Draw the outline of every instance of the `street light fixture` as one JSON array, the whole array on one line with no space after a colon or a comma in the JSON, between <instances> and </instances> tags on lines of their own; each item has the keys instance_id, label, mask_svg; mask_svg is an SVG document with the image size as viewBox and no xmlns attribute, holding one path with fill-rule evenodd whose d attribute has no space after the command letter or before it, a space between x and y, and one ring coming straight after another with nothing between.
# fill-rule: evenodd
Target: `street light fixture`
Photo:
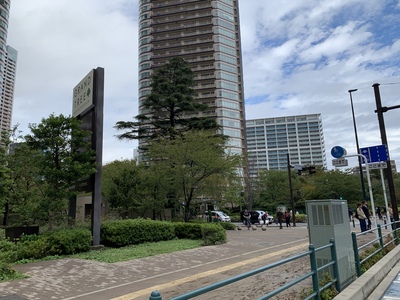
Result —
<instances>
[{"instance_id":1,"label":"street light fixture","mask_svg":"<svg viewBox=\"0 0 400 300\"><path fill-rule=\"evenodd\" d=\"M358 91L358 89L350 89L352 90L348 90L350 97L351 106L353 122L355 137L356 142L357 154L361 154L360 151L359 147L358 136L357 132L356 123L354 111L353 101L352 97L352 93ZM362 157L358 156L359 170L360 174L361 182L363 197L364 200L367 201L367 198L365 190L365 185L363 177L363 172L361 158Z\"/></svg>"}]
</instances>

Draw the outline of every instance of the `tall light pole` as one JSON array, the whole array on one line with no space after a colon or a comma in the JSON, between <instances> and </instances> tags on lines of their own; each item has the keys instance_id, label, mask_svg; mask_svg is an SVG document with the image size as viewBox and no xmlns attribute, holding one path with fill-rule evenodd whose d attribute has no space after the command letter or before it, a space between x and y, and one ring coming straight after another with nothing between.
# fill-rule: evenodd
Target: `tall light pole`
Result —
<instances>
[{"instance_id":1,"label":"tall light pole","mask_svg":"<svg viewBox=\"0 0 400 300\"><path fill-rule=\"evenodd\" d=\"M357 154L361 154L360 152L358 138L357 130L356 126L356 122L355 118L353 102L352 97L352 93L358 91L358 89L350 89L352 90L348 90L350 97L351 106L353 122L355 137L356 142ZM363 200L367 201L367 198L365 189L365 185L363 177L363 171L362 167L361 156L358 156L359 169L361 181L362 191L363 196Z\"/></svg>"}]
</instances>

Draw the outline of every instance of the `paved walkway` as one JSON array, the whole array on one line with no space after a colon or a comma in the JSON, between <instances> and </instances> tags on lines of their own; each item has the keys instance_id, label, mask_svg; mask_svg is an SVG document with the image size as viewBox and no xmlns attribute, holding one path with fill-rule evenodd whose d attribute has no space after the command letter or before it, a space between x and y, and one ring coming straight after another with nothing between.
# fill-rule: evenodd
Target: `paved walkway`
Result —
<instances>
[{"instance_id":1,"label":"paved walkway","mask_svg":"<svg viewBox=\"0 0 400 300\"><path fill-rule=\"evenodd\" d=\"M263 257L267 259L281 260L285 252L291 250L297 252L306 251L308 246L308 230L304 225L293 228L280 230L276 225L270 225L266 231L258 230L246 230L227 231L228 243L220 245L203 247L177 252L110 264L78 259L64 259L39 262L15 266L15 268L27 274L30 278L1 283L0 284L0 300L21 299L40 300L44 299L71 300L75 299L84 300L94 299L98 300L122 297L117 299L148 299L155 287L172 282L176 282L179 288L179 280L187 278L236 264L242 261ZM1 298L1 296L6 296L9 298ZM131 295L124 298L126 294Z\"/></svg>"},{"instance_id":2,"label":"paved walkway","mask_svg":"<svg viewBox=\"0 0 400 300\"><path fill-rule=\"evenodd\" d=\"M230 267L234 268L244 261L263 259L263 265L285 258L308 249L308 230L303 223L294 228L280 230L276 225L270 225L265 232L259 228L255 231L251 230L245 230L227 231L228 243L221 245L203 247L150 257L111 264L79 259L64 259L19 265L15 267L29 276L25 279L8 282L0 283L0 300L46 300L50 299L63 300L104 300L109 299L122 300L133 299L148 300L151 293L155 288L168 286L170 290L179 290L181 283L188 279L192 280L199 274L210 274L219 269ZM386 293L388 297L393 294L399 296L400 263L397 263L398 270L396 274L390 273L385 276L386 286L380 285L381 296L390 285ZM168 299L168 294L161 289L164 297ZM365 235L364 240L373 235ZM399 298L381 298L387 300ZM358 231L358 227L351 228ZM375 300L380 298L370 298Z\"/></svg>"}]
</instances>

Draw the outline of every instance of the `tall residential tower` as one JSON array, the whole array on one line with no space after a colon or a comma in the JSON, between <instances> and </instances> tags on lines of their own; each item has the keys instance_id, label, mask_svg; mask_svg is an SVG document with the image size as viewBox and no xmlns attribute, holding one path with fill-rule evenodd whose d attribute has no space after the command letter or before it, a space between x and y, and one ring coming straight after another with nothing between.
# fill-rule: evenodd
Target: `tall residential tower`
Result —
<instances>
[{"instance_id":1,"label":"tall residential tower","mask_svg":"<svg viewBox=\"0 0 400 300\"><path fill-rule=\"evenodd\" d=\"M0 118L1 122L0 124L1 130L8 130L11 128L12 112L14 96L14 91L16 71L17 55L17 51L13 48L7 45L6 48L7 49L6 54L4 70L3 76L2 91L1 95Z\"/></svg>"},{"instance_id":2,"label":"tall residential tower","mask_svg":"<svg viewBox=\"0 0 400 300\"><path fill-rule=\"evenodd\" d=\"M12 109L14 90L15 70L17 55L16 50L8 46L7 45L8 19L9 19L10 1L8 0L0 0L0 131L11 129L11 123ZM0 139L1 141L1 134Z\"/></svg>"},{"instance_id":3,"label":"tall residential tower","mask_svg":"<svg viewBox=\"0 0 400 300\"><path fill-rule=\"evenodd\" d=\"M222 127L222 133L230 137L229 145L232 152L242 153L245 147L244 130L244 100L239 23L238 0L140 0L139 47L139 113L144 113L140 105L151 90L150 85L153 70L163 65L170 59L174 57L180 57L189 62L194 73L196 84L194 88L197 94L196 100L207 105L211 108L201 116L214 117Z\"/></svg>"}]
</instances>

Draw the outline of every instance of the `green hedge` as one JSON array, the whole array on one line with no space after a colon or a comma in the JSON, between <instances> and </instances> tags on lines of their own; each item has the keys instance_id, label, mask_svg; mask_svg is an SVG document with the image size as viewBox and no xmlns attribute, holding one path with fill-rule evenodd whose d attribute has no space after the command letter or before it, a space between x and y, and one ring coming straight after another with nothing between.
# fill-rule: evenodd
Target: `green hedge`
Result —
<instances>
[{"instance_id":1,"label":"green hedge","mask_svg":"<svg viewBox=\"0 0 400 300\"><path fill-rule=\"evenodd\" d=\"M155 242L165 240L170 240L175 238L184 239L182 238L193 239L202 239L204 245L212 245L224 243L226 242L226 235L224 227L229 225L219 225L222 223L194 223L174 222L158 221L139 219L128 219L126 220L116 220L104 222L101 226L101 243L106 246L115 247L121 247L134 244L138 244L146 242Z\"/></svg>"},{"instance_id":2,"label":"green hedge","mask_svg":"<svg viewBox=\"0 0 400 300\"><path fill-rule=\"evenodd\" d=\"M38 259L53 255L66 255L88 251L91 246L92 237L90 229L78 228L73 228L71 229L65 229L38 235L27 235L22 237L16 244L5 239L0 239L0 262L10 263L26 259Z\"/></svg>"},{"instance_id":3,"label":"green hedge","mask_svg":"<svg viewBox=\"0 0 400 300\"><path fill-rule=\"evenodd\" d=\"M128 219L126 220L119 220L107 221L102 224L101 223L100 236L101 243L106 246L115 247L120 247L147 242L153 242L175 239L175 232L173 224L169 222L158 221L139 219Z\"/></svg>"},{"instance_id":4,"label":"green hedge","mask_svg":"<svg viewBox=\"0 0 400 300\"><path fill-rule=\"evenodd\" d=\"M175 236L180 239L201 239L202 235L201 228L204 223L191 223L179 222L175 222L173 223L175 230Z\"/></svg>"},{"instance_id":5,"label":"green hedge","mask_svg":"<svg viewBox=\"0 0 400 300\"><path fill-rule=\"evenodd\" d=\"M202 235L203 245L213 245L222 244L227 242L227 238L225 229L217 223L216 224L208 223L209 224L204 224L201 229Z\"/></svg>"}]
</instances>

